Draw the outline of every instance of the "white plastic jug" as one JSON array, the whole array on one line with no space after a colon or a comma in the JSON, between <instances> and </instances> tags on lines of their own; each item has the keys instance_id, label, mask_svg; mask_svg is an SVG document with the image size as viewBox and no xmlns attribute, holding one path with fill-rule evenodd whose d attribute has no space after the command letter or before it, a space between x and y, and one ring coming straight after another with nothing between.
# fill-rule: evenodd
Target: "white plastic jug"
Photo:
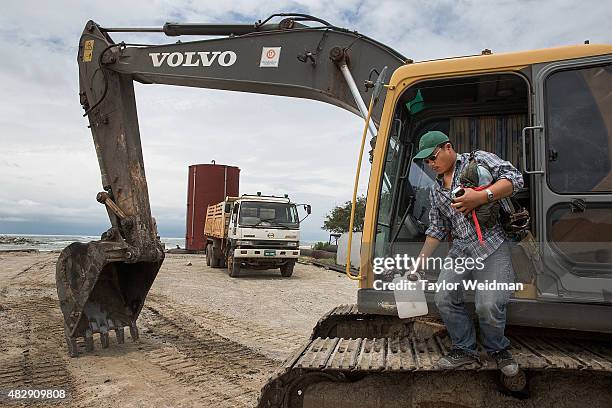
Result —
<instances>
[{"instance_id":1,"label":"white plastic jug","mask_svg":"<svg viewBox=\"0 0 612 408\"><path fill-rule=\"evenodd\" d=\"M425 295L423 288L425 283L421 279L414 281L412 281L406 277L398 275L392 280L395 285L394 290L394 295L398 313L398 317L404 319L428 314L428 308Z\"/></svg>"}]
</instances>

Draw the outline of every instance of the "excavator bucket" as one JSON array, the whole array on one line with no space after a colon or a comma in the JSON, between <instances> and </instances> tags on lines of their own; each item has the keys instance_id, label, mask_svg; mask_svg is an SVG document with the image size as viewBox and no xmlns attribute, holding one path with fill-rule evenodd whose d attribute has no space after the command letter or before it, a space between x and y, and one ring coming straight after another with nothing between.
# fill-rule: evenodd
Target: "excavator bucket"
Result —
<instances>
[{"instance_id":1,"label":"excavator bucket","mask_svg":"<svg viewBox=\"0 0 612 408\"><path fill-rule=\"evenodd\" d=\"M96 241L88 243L73 243L64 249L58 259L56 270L56 280L58 296L64 319L65 333L70 355L75 358L78 354L77 338L83 338L87 352L93 350L93 335L99 332L102 348L109 346L109 331L115 331L117 343L124 343L124 327L129 327L131 336L135 342L138 338L136 322L150 288L163 261L163 253L160 260L153 262L141 262L129 263L124 260L129 257L127 244L112 241Z\"/></svg>"}]
</instances>

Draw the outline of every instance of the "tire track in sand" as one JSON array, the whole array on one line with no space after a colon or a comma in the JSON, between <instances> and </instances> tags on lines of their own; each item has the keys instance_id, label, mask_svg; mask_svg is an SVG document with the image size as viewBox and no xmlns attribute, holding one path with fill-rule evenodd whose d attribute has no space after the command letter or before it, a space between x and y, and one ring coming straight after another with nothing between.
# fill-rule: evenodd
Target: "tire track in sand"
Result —
<instances>
[{"instance_id":1,"label":"tire track in sand","mask_svg":"<svg viewBox=\"0 0 612 408\"><path fill-rule=\"evenodd\" d=\"M254 407L262 385L277 366L278 362L250 348L216 333L195 323L191 315L171 307L145 306L142 312L142 324L147 328L143 332L146 337L165 345L158 349L146 351L149 360L176 378L179 382L195 386L201 391L202 402L207 406L224 407Z\"/></svg>"},{"instance_id":2,"label":"tire track in sand","mask_svg":"<svg viewBox=\"0 0 612 408\"><path fill-rule=\"evenodd\" d=\"M25 297L17 301L5 302L0 313L0 327L9 332L0 333L0 340L3 344L3 351L0 355L0 388L3 392L0 402L5 398L5 392L12 389L64 389L70 399L75 391L74 380L67 367L68 360L63 342L63 322L58 312L57 301L48 297L39 298ZM53 404L66 405L67 400L40 400L39 402L46 405ZM12 401L15 405L25 404L30 406L35 400Z\"/></svg>"},{"instance_id":3,"label":"tire track in sand","mask_svg":"<svg viewBox=\"0 0 612 408\"><path fill-rule=\"evenodd\" d=\"M178 304L163 295L148 295L147 304L159 310L163 310L165 314L180 314L186 316L200 327L214 332L220 336L243 345L279 362L283 361L292 354L294 350L307 340L307 337L288 330L261 326L253 322L241 320L207 309L202 306L189 306Z\"/></svg>"}]
</instances>

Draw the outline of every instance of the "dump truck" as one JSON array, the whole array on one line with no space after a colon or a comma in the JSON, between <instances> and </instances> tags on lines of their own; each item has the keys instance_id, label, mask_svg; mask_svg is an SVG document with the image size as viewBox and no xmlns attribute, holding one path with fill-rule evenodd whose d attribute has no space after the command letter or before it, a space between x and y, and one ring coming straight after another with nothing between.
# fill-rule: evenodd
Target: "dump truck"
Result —
<instances>
[{"instance_id":1,"label":"dump truck","mask_svg":"<svg viewBox=\"0 0 612 408\"><path fill-rule=\"evenodd\" d=\"M220 203L208 206L206 216L204 232L207 237L206 256L207 265L213 267L227 266L229 276L238 277L242 267L259 270L280 268L282 277L291 277L296 262L300 255L299 244L299 222L297 206L287 197L264 196L259 193L255 195L243 195L239 197L228 197ZM302 205L308 216L311 212L311 206L307 204Z\"/></svg>"},{"instance_id":2,"label":"dump truck","mask_svg":"<svg viewBox=\"0 0 612 408\"><path fill-rule=\"evenodd\" d=\"M555 400L559 390L571 390L584 406L609 406L612 364L612 100L612 45L585 44L519 52L497 53L486 50L479 54L418 63L362 34L305 14L276 14L253 24L166 24L162 27L104 27L89 20L80 38L78 56L81 103L88 118L101 171L103 192L97 196L108 212L111 227L99 241L72 244L61 252L57 265L57 285L69 351L76 355L76 338L91 339L96 332L108 347L108 330L116 330L119 343L125 326L137 330L136 320L164 256L152 219L141 150L133 82L210 88L313 99L335 105L365 118L364 129L371 133L372 158L362 239L356 303L336 307L318 321L309 340L288 359L262 389L259 407L428 406L476 406L498 390L542 404L560 406L569 402ZM416 257L425 237L429 208L428 189L436 177L413 161L422 134L435 129L451 135L457 151L490 150L520 168L526 184L515 200L532 215L527 229L533 239L516 243L515 269L523 287L508 302L506 334L521 371L513 377L501 375L484 355L481 364L465 366L451 373L441 371L435 362L452 347L430 291L426 293L429 315L400 320L393 291L378 289L385 275L373 273L374 259L402 254ZM158 45L129 44L113 41L110 34L129 31L215 37ZM297 126L310 122L312 118L294 118ZM439 271L431 270L427 279L435 283Z\"/></svg>"}]
</instances>

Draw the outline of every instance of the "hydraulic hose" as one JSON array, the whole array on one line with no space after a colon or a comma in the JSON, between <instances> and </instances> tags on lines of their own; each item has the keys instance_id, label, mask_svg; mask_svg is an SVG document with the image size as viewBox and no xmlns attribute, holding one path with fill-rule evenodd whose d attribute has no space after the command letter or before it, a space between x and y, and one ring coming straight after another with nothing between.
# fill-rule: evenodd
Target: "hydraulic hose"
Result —
<instances>
[{"instance_id":1,"label":"hydraulic hose","mask_svg":"<svg viewBox=\"0 0 612 408\"><path fill-rule=\"evenodd\" d=\"M357 276L353 276L350 271L351 265L351 252L356 205L357 193L358 189L360 172L363 154L371 116L374 105L374 93L370 100L368 109L364 124L357 166L352 199L351 212L349 225L346 264L346 275L352 280L362 280L361 268Z\"/></svg>"}]
</instances>

